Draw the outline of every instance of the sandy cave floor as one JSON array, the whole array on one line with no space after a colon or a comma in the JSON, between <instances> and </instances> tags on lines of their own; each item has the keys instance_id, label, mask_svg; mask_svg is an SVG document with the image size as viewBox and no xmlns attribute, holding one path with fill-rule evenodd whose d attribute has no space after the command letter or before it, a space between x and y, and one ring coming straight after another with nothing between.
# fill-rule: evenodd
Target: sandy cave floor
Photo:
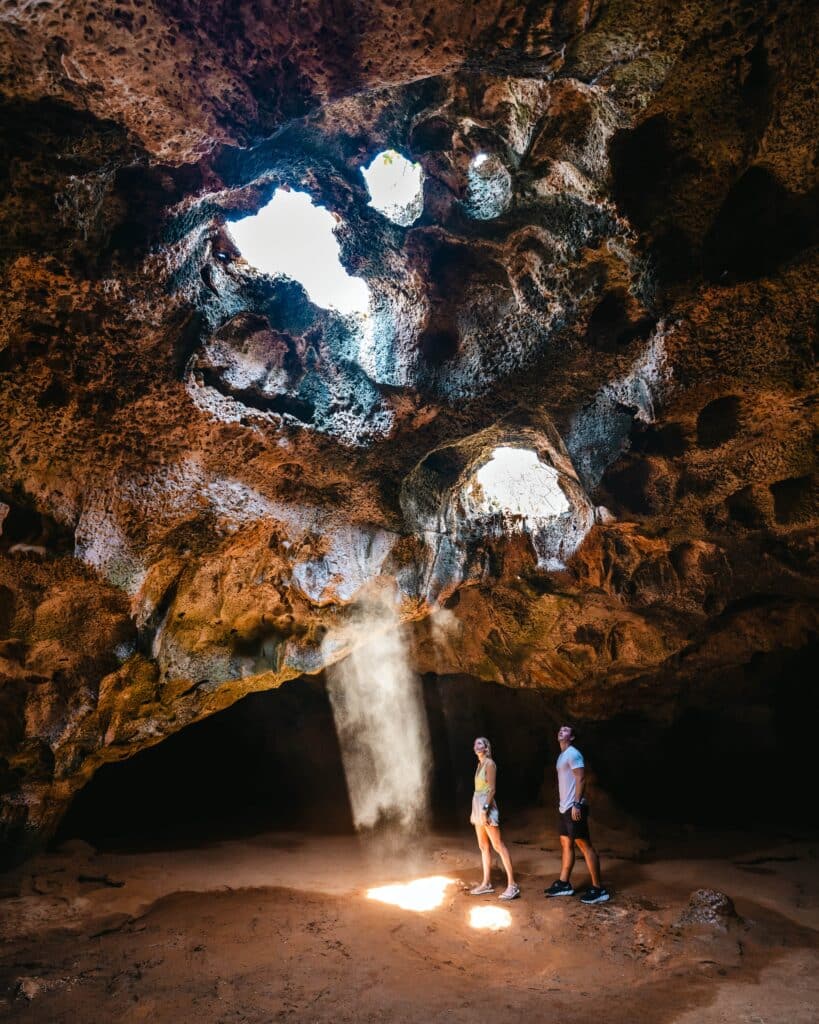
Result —
<instances>
[{"instance_id":1,"label":"sandy cave floor","mask_svg":"<svg viewBox=\"0 0 819 1024\"><path fill-rule=\"evenodd\" d=\"M0 878L0 1020L45 1022L102 1022L431 1021L516 1021L685 1024L724 1022L813 1024L819 1015L819 843L807 839L711 836L659 851L648 863L616 856L616 844L605 857L606 880L617 895L606 906L586 907L576 898L545 901L541 891L557 874L556 836L507 829L524 897L508 906L512 923L503 931L474 930L468 921L475 903L498 906L496 898L474 899L463 890L480 876L470 836L431 836L412 865L350 838L277 833L171 850L97 854L77 841ZM440 907L419 914L365 898L368 887L430 875L452 878ZM740 916L723 927L678 923L692 890L705 886L729 893ZM584 866L577 865L575 885L587 882Z\"/></svg>"}]
</instances>

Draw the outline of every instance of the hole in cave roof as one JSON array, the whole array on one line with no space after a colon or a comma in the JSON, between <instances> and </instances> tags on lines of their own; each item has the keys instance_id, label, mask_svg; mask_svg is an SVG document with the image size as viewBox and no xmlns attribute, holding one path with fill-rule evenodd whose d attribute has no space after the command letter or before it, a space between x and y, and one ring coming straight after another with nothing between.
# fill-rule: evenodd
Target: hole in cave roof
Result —
<instances>
[{"instance_id":1,"label":"hole in cave roof","mask_svg":"<svg viewBox=\"0 0 819 1024\"><path fill-rule=\"evenodd\" d=\"M501 512L530 519L541 519L559 516L570 510L570 504L559 483L557 470L541 461L535 452L530 449L502 446L494 449L490 459L481 466L474 477L482 492L478 505L479 510L486 513Z\"/></svg>"},{"instance_id":2,"label":"hole in cave roof","mask_svg":"<svg viewBox=\"0 0 819 1024\"><path fill-rule=\"evenodd\" d=\"M409 226L417 220L423 209L423 176L420 164L411 162L396 150L386 150L376 154L369 166L360 168L371 198L369 205L400 226Z\"/></svg>"},{"instance_id":3,"label":"hole in cave roof","mask_svg":"<svg viewBox=\"0 0 819 1024\"><path fill-rule=\"evenodd\" d=\"M510 173L498 155L479 151L471 160L467 173L467 186L463 204L468 215L475 220L489 220L500 216L509 206L512 196L512 186Z\"/></svg>"},{"instance_id":4,"label":"hole in cave roof","mask_svg":"<svg viewBox=\"0 0 819 1024\"><path fill-rule=\"evenodd\" d=\"M278 188L269 203L254 215L240 219L230 225L230 232L244 258L259 270L272 275L284 275L301 283L313 304L345 314L361 314L369 311L370 291L362 279L349 275L341 263L339 243L334 233L335 219L326 208L314 204L308 193Z\"/></svg>"}]
</instances>

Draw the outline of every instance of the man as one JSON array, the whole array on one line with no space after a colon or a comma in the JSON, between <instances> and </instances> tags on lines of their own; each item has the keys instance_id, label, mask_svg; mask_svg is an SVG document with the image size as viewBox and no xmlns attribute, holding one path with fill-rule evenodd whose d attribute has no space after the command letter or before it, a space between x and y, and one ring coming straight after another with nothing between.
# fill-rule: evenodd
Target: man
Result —
<instances>
[{"instance_id":1,"label":"man","mask_svg":"<svg viewBox=\"0 0 819 1024\"><path fill-rule=\"evenodd\" d=\"M572 728L564 725L559 730L557 736L561 751L556 764L559 793L559 829L562 857L561 876L543 893L548 897L573 896L574 892L570 879L575 860L574 843L580 848L591 876L592 884L581 899L584 904L596 904L610 900L610 893L601 885L599 858L591 842L588 827L588 804L584 797L585 781L585 766L582 754L572 745L575 738Z\"/></svg>"}]
</instances>

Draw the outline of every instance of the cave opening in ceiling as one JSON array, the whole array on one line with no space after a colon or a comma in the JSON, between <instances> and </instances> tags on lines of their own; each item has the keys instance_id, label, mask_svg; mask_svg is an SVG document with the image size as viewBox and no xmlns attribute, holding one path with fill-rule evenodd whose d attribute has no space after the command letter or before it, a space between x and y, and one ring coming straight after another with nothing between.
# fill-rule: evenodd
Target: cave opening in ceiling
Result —
<instances>
[{"instance_id":1,"label":"cave opening in ceiling","mask_svg":"<svg viewBox=\"0 0 819 1024\"><path fill-rule=\"evenodd\" d=\"M335 234L336 219L326 208L315 204L307 193L289 189L277 188L270 202L255 214L233 222L230 231L243 257L262 272L275 276L286 276L301 283L313 304L347 315L368 313L370 301L369 288L361 278L351 276L341 263L339 242Z\"/></svg>"},{"instance_id":2,"label":"cave opening in ceiling","mask_svg":"<svg viewBox=\"0 0 819 1024\"><path fill-rule=\"evenodd\" d=\"M361 168L371 199L369 205L400 226L410 226L419 218L423 209L423 174L419 163L410 161L396 150L388 149L377 154L368 166Z\"/></svg>"},{"instance_id":3,"label":"cave opening in ceiling","mask_svg":"<svg viewBox=\"0 0 819 1024\"><path fill-rule=\"evenodd\" d=\"M558 471L541 461L532 449L501 446L494 449L489 460L481 466L468 490L474 497L477 512L489 515L500 513L505 516L520 517L527 522L560 516L570 510L570 504L560 485Z\"/></svg>"},{"instance_id":4,"label":"cave opening in ceiling","mask_svg":"<svg viewBox=\"0 0 819 1024\"><path fill-rule=\"evenodd\" d=\"M470 162L467 173L467 183L464 207L471 218L478 220L491 220L501 215L509 206L512 196L512 182L510 173L498 155L480 151Z\"/></svg>"}]
</instances>

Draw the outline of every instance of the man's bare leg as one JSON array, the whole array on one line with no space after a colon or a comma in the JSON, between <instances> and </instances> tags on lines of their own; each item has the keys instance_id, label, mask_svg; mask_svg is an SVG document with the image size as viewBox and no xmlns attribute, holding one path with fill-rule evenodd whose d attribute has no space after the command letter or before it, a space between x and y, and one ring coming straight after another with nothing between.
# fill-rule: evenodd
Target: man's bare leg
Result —
<instances>
[{"instance_id":1,"label":"man's bare leg","mask_svg":"<svg viewBox=\"0 0 819 1024\"><path fill-rule=\"evenodd\" d=\"M567 836L560 835L562 860L560 876L560 880L564 882L569 882L571 873L575 862L575 857L573 841Z\"/></svg>"},{"instance_id":2,"label":"man's bare leg","mask_svg":"<svg viewBox=\"0 0 819 1024\"><path fill-rule=\"evenodd\" d=\"M599 858L593 846L586 840L579 838L575 840L580 849L585 861L591 877L592 885L596 888L601 888Z\"/></svg>"}]
</instances>

